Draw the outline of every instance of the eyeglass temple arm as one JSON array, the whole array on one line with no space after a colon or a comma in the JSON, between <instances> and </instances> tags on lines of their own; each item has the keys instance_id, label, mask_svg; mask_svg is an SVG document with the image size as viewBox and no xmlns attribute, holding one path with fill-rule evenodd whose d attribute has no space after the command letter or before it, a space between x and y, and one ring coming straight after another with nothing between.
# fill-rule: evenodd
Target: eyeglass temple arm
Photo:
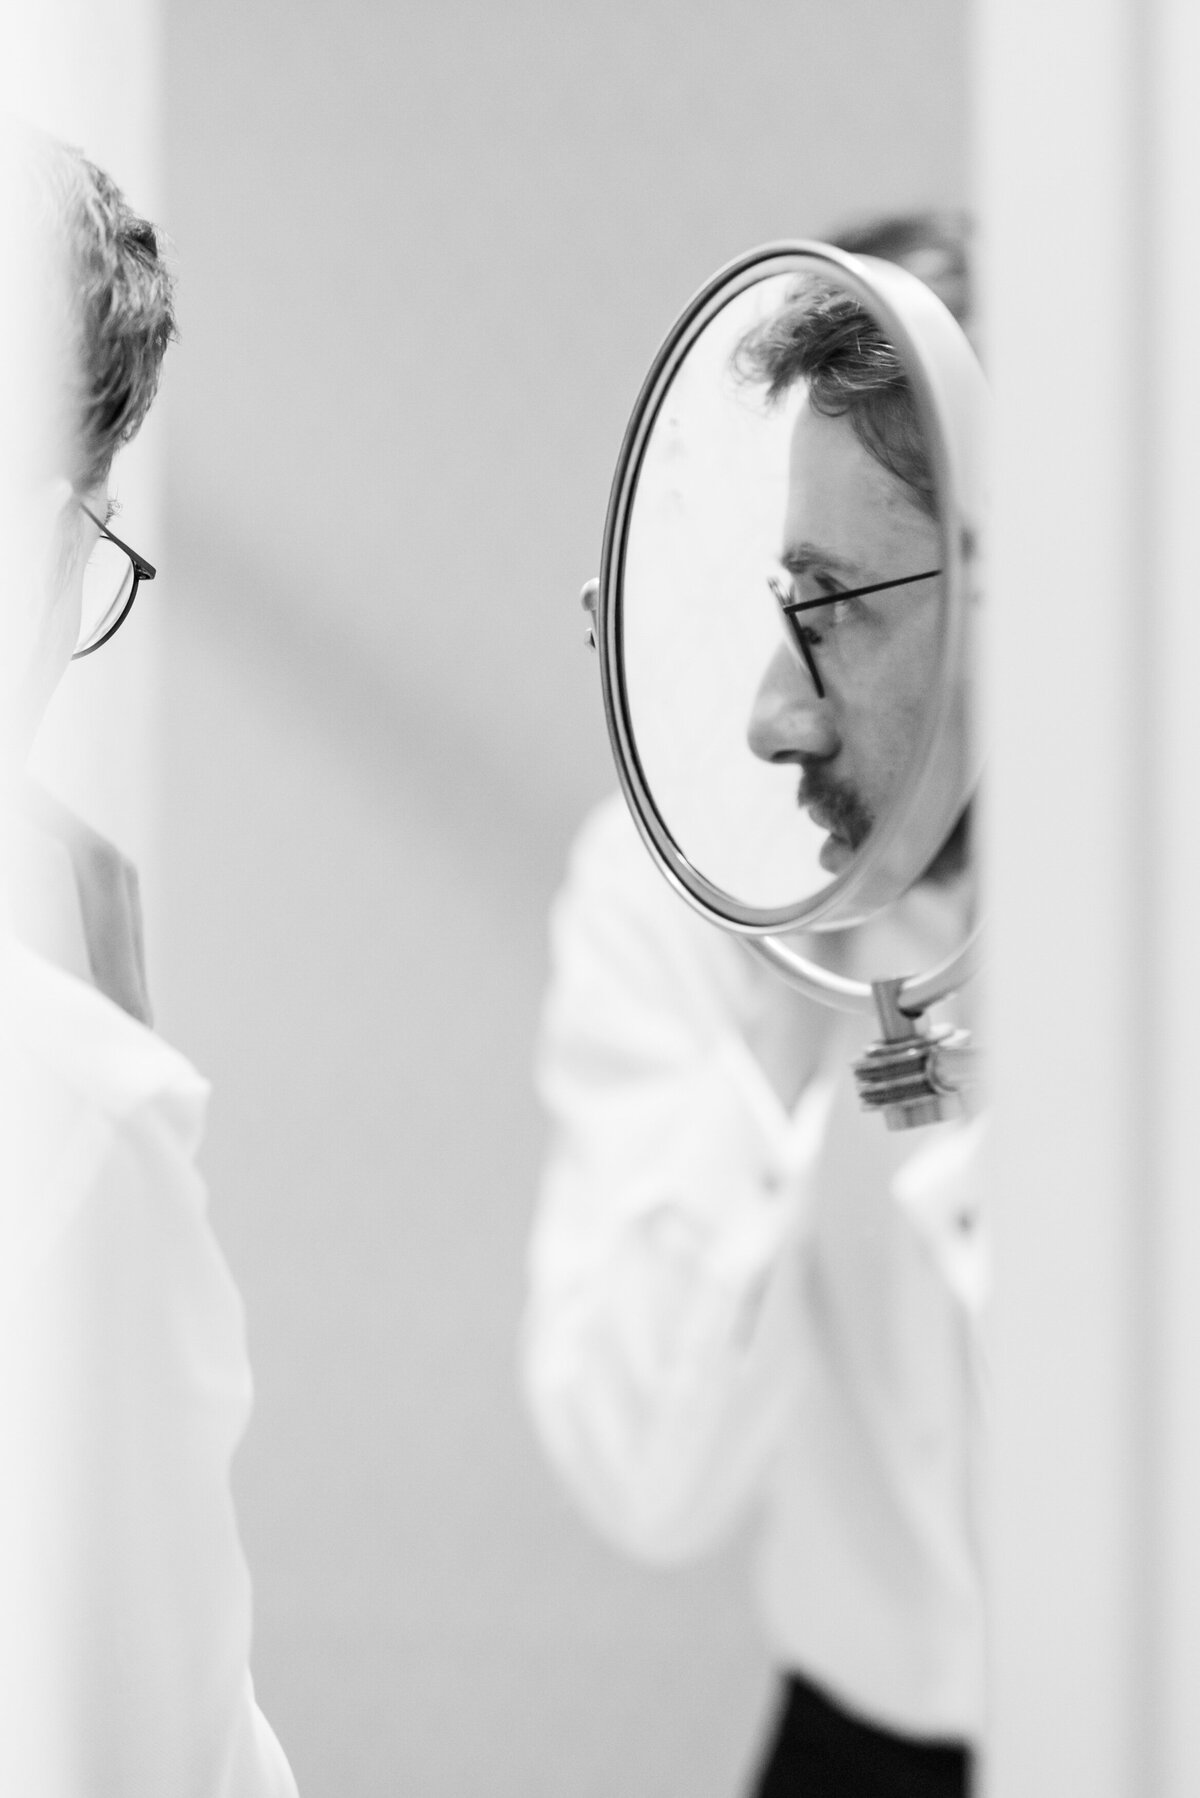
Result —
<instances>
[{"instance_id":1,"label":"eyeglass temple arm","mask_svg":"<svg viewBox=\"0 0 1200 1798\"><path fill-rule=\"evenodd\" d=\"M941 567L922 573L848 590L840 590L817 599L805 601L780 601L782 610L789 615L804 611L826 607L839 601L860 597L932 578L943 573Z\"/></svg>"},{"instance_id":2,"label":"eyeglass temple arm","mask_svg":"<svg viewBox=\"0 0 1200 1798\"><path fill-rule=\"evenodd\" d=\"M82 511L96 525L102 536L120 549L129 557L140 580L151 581L156 578L156 569L141 555L112 532L108 526L92 512L91 508L81 499L79 503Z\"/></svg>"}]
</instances>

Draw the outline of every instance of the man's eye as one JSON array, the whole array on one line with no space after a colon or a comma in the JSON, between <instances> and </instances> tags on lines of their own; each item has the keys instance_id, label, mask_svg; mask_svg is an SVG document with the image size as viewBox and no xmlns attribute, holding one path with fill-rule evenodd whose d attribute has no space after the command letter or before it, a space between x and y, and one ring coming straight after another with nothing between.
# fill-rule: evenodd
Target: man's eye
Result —
<instances>
[{"instance_id":1,"label":"man's eye","mask_svg":"<svg viewBox=\"0 0 1200 1798\"><path fill-rule=\"evenodd\" d=\"M825 575L815 575L811 578L814 587L812 598L828 600L828 604L815 609L815 614L826 625L840 624L848 615L852 602L843 597L845 591L833 577Z\"/></svg>"},{"instance_id":2,"label":"man's eye","mask_svg":"<svg viewBox=\"0 0 1200 1798\"><path fill-rule=\"evenodd\" d=\"M832 630L842 623L849 614L851 602L841 600L842 590L831 577L810 573L805 582L806 591L799 592L794 578L784 582L773 576L768 578L768 585L777 602L783 607L794 630L810 644L820 644L822 632ZM788 609L798 605L803 609L797 611Z\"/></svg>"}]
</instances>

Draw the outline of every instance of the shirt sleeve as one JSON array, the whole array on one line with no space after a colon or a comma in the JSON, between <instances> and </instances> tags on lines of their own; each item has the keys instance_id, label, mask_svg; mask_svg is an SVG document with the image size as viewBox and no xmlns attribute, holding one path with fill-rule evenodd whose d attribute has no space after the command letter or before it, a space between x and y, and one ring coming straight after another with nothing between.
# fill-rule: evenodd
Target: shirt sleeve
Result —
<instances>
[{"instance_id":1,"label":"shirt sleeve","mask_svg":"<svg viewBox=\"0 0 1200 1798\"><path fill-rule=\"evenodd\" d=\"M250 1589L230 1492L230 1462L248 1417L250 1390L240 1301L207 1222L204 1190L171 1104L163 1098L119 1120L86 1106L73 1115L48 1169L35 1168L40 1200L20 1258L20 1280L6 1282L0 1311L0 1444L5 1472L0 1495L0 1666L7 1702L0 1742L0 1790L46 1798L295 1798L295 1785L283 1753L256 1705L249 1669Z\"/></svg>"},{"instance_id":2,"label":"shirt sleeve","mask_svg":"<svg viewBox=\"0 0 1200 1798\"><path fill-rule=\"evenodd\" d=\"M619 1546L654 1559L684 1558L718 1539L757 1493L787 1417L802 1359L796 1332L797 1284L807 1213L807 1176L821 1139L830 1095L819 1085L805 1094L794 1117L787 1116L745 1045L737 1014L746 960L741 947L689 914L610 817L584 834L552 921L552 974L540 1045L539 1084L550 1118L550 1142L531 1250L531 1296L525 1326L523 1364L528 1400L546 1451L586 1512Z\"/></svg>"}]
</instances>

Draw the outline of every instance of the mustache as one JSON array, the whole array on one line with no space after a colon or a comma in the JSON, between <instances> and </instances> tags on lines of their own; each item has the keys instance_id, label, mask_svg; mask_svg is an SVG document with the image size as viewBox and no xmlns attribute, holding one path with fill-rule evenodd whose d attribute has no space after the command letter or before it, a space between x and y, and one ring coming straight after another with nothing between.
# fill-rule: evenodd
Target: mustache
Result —
<instances>
[{"instance_id":1,"label":"mustache","mask_svg":"<svg viewBox=\"0 0 1200 1798\"><path fill-rule=\"evenodd\" d=\"M852 783L837 778L821 763L803 764L803 772L797 794L797 803L803 809L818 807L829 834L842 840L856 850L870 833L875 821L871 810Z\"/></svg>"}]
</instances>

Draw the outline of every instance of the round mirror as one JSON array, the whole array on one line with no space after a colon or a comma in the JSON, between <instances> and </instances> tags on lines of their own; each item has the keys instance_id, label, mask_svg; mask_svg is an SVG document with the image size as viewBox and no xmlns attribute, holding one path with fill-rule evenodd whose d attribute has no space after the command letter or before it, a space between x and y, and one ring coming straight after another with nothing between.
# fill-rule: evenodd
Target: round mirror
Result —
<instances>
[{"instance_id":1,"label":"round mirror","mask_svg":"<svg viewBox=\"0 0 1200 1798\"><path fill-rule=\"evenodd\" d=\"M626 435L609 505L599 589L597 629L609 730L626 796L646 843L674 885L709 918L749 935L842 928L864 920L908 890L951 845L978 772L971 730L970 594L981 506L983 376L959 325L927 287L899 267L800 242L755 251L720 273L691 303L666 339L641 393Z\"/></svg>"}]
</instances>

